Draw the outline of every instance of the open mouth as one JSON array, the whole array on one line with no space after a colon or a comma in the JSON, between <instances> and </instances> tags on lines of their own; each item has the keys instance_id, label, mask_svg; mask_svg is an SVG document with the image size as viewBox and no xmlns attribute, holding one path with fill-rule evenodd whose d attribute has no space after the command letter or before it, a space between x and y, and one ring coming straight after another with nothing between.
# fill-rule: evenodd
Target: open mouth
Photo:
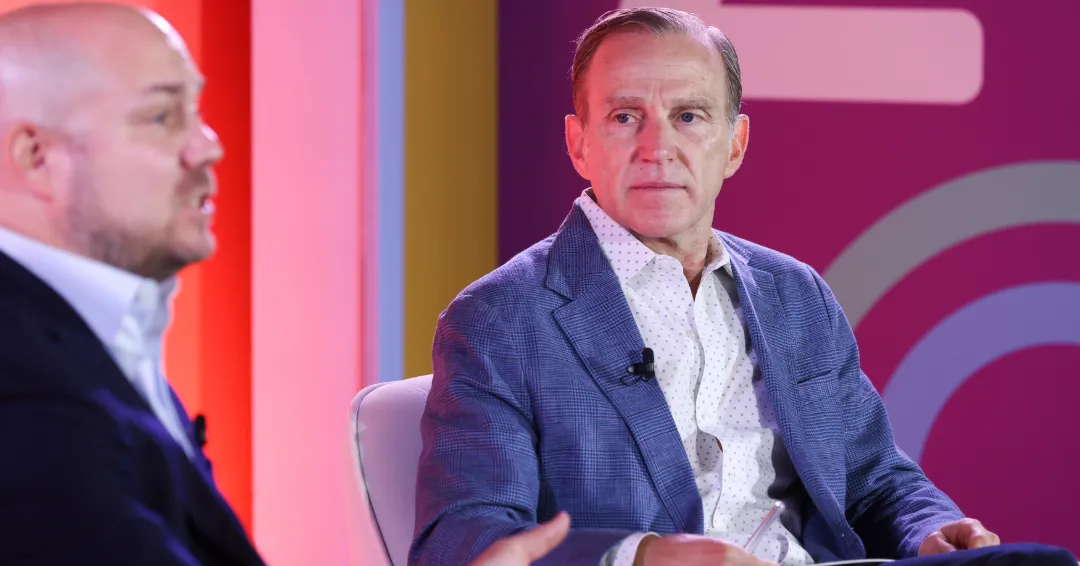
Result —
<instances>
[{"instance_id":1,"label":"open mouth","mask_svg":"<svg viewBox=\"0 0 1080 566\"><path fill-rule=\"evenodd\" d=\"M200 193L192 196L188 203L191 207L198 209L203 215L210 215L214 213L215 209L214 202L210 193Z\"/></svg>"}]
</instances>

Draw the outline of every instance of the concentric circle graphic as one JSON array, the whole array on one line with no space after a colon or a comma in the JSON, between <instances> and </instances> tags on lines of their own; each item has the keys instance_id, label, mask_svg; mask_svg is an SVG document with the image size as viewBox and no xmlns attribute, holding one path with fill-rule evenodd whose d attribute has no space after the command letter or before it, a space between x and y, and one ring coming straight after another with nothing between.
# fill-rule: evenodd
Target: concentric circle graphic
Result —
<instances>
[{"instance_id":1,"label":"concentric circle graphic","mask_svg":"<svg viewBox=\"0 0 1080 566\"><path fill-rule=\"evenodd\" d=\"M929 190L889 213L852 242L823 274L855 329L882 297L914 270L939 254L971 239L1011 228L1049 224L1080 224L1080 162L1051 161L1010 165L974 173ZM1048 345L1080 345L1080 282L1031 282L972 300L940 321L915 343L888 380L883 394L898 445L918 462L933 424L952 394L971 376L991 362L1024 349Z\"/></svg>"}]
</instances>

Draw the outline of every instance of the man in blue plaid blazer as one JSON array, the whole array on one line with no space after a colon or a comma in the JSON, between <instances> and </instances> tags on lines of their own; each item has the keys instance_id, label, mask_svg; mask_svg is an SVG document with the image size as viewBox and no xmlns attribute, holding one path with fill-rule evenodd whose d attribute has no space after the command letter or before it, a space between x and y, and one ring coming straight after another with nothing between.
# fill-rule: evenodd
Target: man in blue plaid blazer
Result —
<instances>
[{"instance_id":1,"label":"man in blue plaid blazer","mask_svg":"<svg viewBox=\"0 0 1080 566\"><path fill-rule=\"evenodd\" d=\"M626 379L647 347L627 293L584 206L595 206L658 257L678 258L683 272L675 277L683 296L718 287L703 267L719 253L726 256L736 309L724 315L739 317L764 385L757 401L769 407L797 480L789 528L800 551L765 558L791 564L880 556L902 558L923 555L927 564L990 563L1076 563L1065 552L1033 547L997 547L998 538L964 515L895 445L881 398L861 370L854 334L828 286L810 267L789 257L710 228L721 183L739 168L748 139L748 119L739 113L738 67L733 48L719 31L680 11L649 8L617 11L604 16L580 39L573 71L576 115L567 118L567 148L577 171L592 183L557 232L465 289L440 317L433 348L434 379L421 424L424 445L418 472L416 532L410 564L466 565L496 542L567 510L574 525L565 539L538 564L707 564L718 565L765 564L734 541L701 536L720 511L703 509L704 470L688 452L677 426L660 379Z\"/></svg>"},{"instance_id":2,"label":"man in blue plaid blazer","mask_svg":"<svg viewBox=\"0 0 1080 566\"><path fill-rule=\"evenodd\" d=\"M663 395L655 380L624 385L628 365L640 360L644 345L617 281L582 211L576 206L558 232L466 289L441 317L434 348L434 381L422 422L424 448L418 473L417 534L411 559L414 564L466 564L497 540L568 510L574 529L543 563L597 565L610 548L632 533L703 533L702 501ZM802 543L817 562L873 556L914 557L924 543L942 538L962 548L961 537L944 535L979 525L963 521L963 515L894 444L882 401L860 367L853 333L829 288L811 268L786 256L719 232L729 250L746 320L790 456L808 496L803 515ZM1000 549L1028 557L1047 551L1025 546ZM1066 564L1053 551L1047 561L1032 564Z\"/></svg>"}]
</instances>

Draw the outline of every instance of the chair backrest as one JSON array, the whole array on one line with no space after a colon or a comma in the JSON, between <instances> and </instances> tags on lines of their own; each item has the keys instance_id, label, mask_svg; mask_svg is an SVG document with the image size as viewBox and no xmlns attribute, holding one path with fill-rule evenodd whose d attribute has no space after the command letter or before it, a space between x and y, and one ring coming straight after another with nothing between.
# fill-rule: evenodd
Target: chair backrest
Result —
<instances>
[{"instance_id":1,"label":"chair backrest","mask_svg":"<svg viewBox=\"0 0 1080 566\"><path fill-rule=\"evenodd\" d=\"M415 493L418 462L422 447L419 424L431 384L431 374L400 381L378 383L364 388L354 398L351 409L351 435L358 492L354 492L354 498L365 495L390 562L394 566L405 566L415 527Z\"/></svg>"}]
</instances>

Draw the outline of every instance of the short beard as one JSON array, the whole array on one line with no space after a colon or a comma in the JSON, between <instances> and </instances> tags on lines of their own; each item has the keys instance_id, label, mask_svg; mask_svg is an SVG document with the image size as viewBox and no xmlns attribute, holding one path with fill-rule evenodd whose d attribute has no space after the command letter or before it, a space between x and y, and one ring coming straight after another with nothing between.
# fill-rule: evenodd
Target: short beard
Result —
<instances>
[{"instance_id":1,"label":"short beard","mask_svg":"<svg viewBox=\"0 0 1080 566\"><path fill-rule=\"evenodd\" d=\"M68 229L67 239L71 247L84 256L145 278L162 281L175 275L186 264L178 258L160 252L153 243L140 242L138 237L126 231L116 223L110 222L100 206L96 191L89 184L81 184L76 190L75 197L67 211Z\"/></svg>"}]
</instances>

